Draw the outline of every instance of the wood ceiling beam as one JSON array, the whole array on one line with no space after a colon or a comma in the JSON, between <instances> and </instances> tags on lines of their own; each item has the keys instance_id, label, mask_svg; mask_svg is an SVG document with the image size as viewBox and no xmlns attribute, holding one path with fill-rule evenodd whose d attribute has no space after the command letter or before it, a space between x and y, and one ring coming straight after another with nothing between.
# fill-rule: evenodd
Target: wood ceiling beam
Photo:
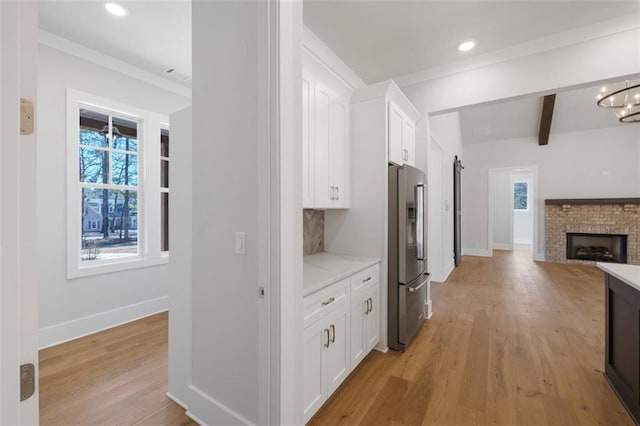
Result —
<instances>
[{"instance_id":1,"label":"wood ceiling beam","mask_svg":"<svg viewBox=\"0 0 640 426\"><path fill-rule=\"evenodd\" d=\"M540 122L539 132L539 136L538 140L540 146L544 145L548 145L553 114L556 94L551 94L543 97L543 101L541 117Z\"/></svg>"}]
</instances>

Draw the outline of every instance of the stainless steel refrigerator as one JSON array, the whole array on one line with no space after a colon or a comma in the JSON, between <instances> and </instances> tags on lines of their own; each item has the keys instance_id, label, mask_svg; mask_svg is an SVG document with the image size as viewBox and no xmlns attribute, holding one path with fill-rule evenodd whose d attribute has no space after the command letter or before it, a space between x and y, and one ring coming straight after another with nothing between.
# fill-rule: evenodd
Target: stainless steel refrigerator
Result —
<instances>
[{"instance_id":1,"label":"stainless steel refrigerator","mask_svg":"<svg viewBox=\"0 0 640 426\"><path fill-rule=\"evenodd\" d=\"M389 164L389 209L388 288L388 329L389 347L399 351L404 351L419 329L424 319L427 285L430 278L426 270L427 263L425 215L426 199L426 176L419 170L408 165L400 166Z\"/></svg>"}]
</instances>

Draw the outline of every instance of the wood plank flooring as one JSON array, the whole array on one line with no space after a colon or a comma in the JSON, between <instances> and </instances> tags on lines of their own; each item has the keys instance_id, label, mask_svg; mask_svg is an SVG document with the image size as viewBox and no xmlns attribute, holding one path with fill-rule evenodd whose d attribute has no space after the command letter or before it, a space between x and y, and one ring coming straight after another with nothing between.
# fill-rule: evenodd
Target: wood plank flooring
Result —
<instances>
[{"instance_id":1,"label":"wood plank flooring","mask_svg":"<svg viewBox=\"0 0 640 426\"><path fill-rule=\"evenodd\" d=\"M184 409L165 397L167 386L168 316L166 312L40 351L40 425L195 425L184 413Z\"/></svg>"},{"instance_id":2,"label":"wood plank flooring","mask_svg":"<svg viewBox=\"0 0 640 426\"><path fill-rule=\"evenodd\" d=\"M445 284L432 284L434 317L425 323L407 352L371 353L310 421L312 425L633 425L631 420L602 375L604 364L604 298L603 273L594 267L533 262L528 252L495 251L493 258L466 257Z\"/></svg>"}]
</instances>

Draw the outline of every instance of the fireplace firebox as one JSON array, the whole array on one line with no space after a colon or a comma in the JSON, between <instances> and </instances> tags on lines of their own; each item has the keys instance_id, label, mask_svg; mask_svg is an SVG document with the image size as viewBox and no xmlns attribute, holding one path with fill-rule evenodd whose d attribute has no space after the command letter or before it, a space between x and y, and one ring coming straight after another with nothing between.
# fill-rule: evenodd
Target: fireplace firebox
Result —
<instances>
[{"instance_id":1,"label":"fireplace firebox","mask_svg":"<svg viewBox=\"0 0 640 426\"><path fill-rule=\"evenodd\" d=\"M567 260L579 260L618 263L627 263L627 235L600 234L580 233L567 233L566 256Z\"/></svg>"}]
</instances>

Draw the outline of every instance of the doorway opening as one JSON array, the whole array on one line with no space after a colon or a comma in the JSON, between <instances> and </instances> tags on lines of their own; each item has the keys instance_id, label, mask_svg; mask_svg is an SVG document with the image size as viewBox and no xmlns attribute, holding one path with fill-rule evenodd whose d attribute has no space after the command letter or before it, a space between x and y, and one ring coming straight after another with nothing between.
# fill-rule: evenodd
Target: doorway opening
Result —
<instances>
[{"instance_id":1,"label":"doorway opening","mask_svg":"<svg viewBox=\"0 0 640 426\"><path fill-rule=\"evenodd\" d=\"M522 250L531 252L535 259L539 237L537 186L538 173L537 166L518 167L494 168L489 169L488 190L488 211L489 215L488 238L488 250Z\"/></svg>"},{"instance_id":2,"label":"doorway opening","mask_svg":"<svg viewBox=\"0 0 640 426\"><path fill-rule=\"evenodd\" d=\"M70 2L58 0L38 2L37 132L44 141L37 148L37 205L63 207L37 209L37 250L41 255L37 268L38 282L40 424L133 424L146 419L154 424L154 413L173 411L175 418L188 423L183 409L167 399L168 322L170 250L176 249L178 240L167 238L176 219L169 216L177 171L187 171L180 163L186 144L174 137L173 114L191 106L191 5L190 1L144 2L125 2L107 7L101 2ZM191 210L183 205L185 217Z\"/></svg>"}]
</instances>

